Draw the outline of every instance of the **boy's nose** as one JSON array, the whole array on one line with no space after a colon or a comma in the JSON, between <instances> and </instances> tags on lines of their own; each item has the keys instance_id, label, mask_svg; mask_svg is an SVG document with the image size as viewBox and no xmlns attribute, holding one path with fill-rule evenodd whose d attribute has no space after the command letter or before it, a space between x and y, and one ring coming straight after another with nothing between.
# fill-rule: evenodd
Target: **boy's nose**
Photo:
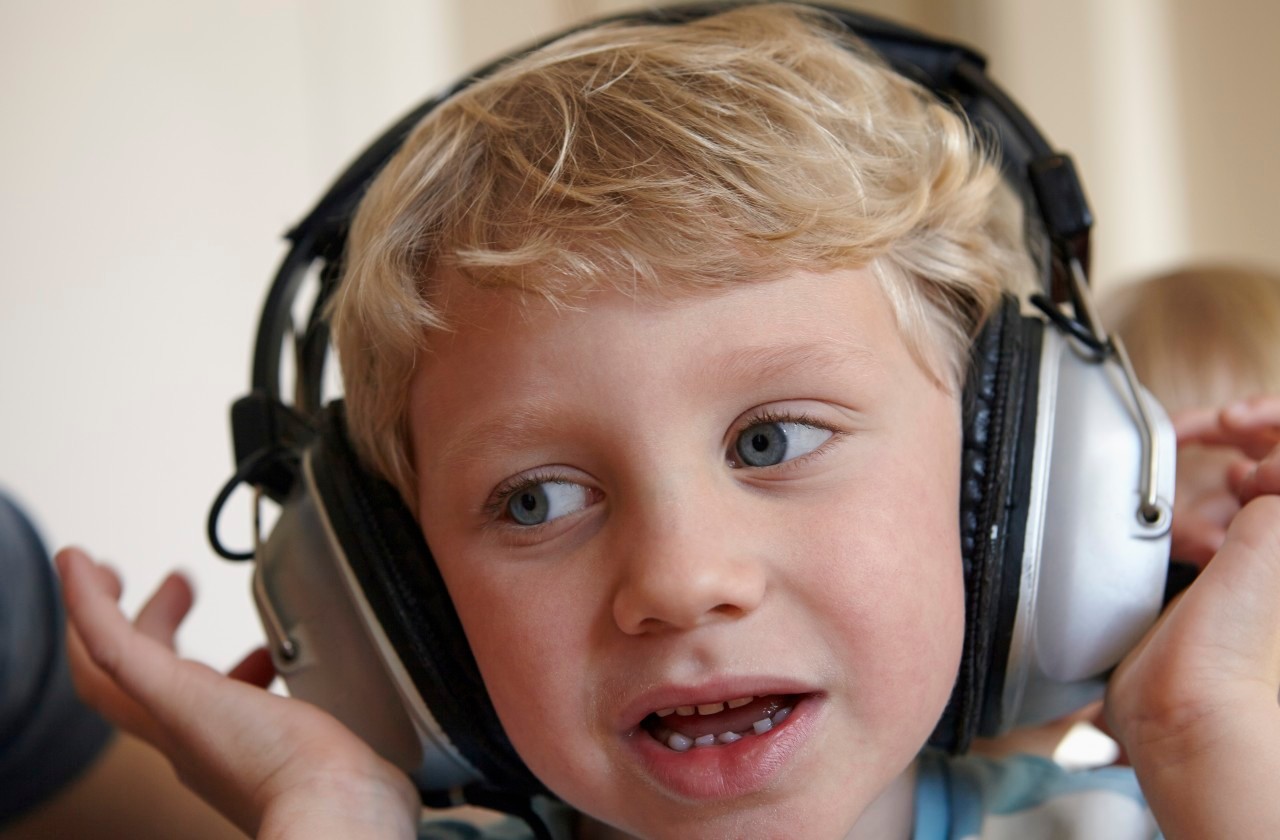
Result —
<instances>
[{"instance_id":1,"label":"boy's nose","mask_svg":"<svg viewBox=\"0 0 1280 840\"><path fill-rule=\"evenodd\" d=\"M759 607L765 594L768 574L760 548L746 531L713 519L713 512L681 506L681 510L671 510L661 523L650 522L637 537L635 531L615 558L622 566L612 604L615 622L623 632L634 635L673 630L686 630L714 622L739 619Z\"/></svg>"}]
</instances>

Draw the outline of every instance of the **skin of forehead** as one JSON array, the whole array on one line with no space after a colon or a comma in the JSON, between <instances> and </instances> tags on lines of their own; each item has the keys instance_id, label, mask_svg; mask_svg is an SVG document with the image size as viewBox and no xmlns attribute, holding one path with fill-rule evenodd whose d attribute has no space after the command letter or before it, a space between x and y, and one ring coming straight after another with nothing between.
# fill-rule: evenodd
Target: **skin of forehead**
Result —
<instances>
[{"instance_id":1,"label":"skin of forehead","mask_svg":"<svg viewBox=\"0 0 1280 840\"><path fill-rule=\"evenodd\" d=\"M592 316L593 303L606 299L616 306L619 293L611 290L587 291L568 309L536 295L509 288L479 288L448 271L438 276L439 298L447 307L448 330L433 332L426 337L426 350L420 358L412 389L419 392L410 401L431 399L419 384L436 363L438 352L447 353L450 345L482 333L498 344L507 340L506 324L497 322L497 317L525 321L564 316ZM748 342L710 363L718 365L725 381L751 374L765 378L803 370L806 365L860 364L869 368L881 364L880 350L845 336L819 336L798 323L795 341ZM473 424L461 435L447 435L443 445L431 440L431 469L437 469L452 461L464 459L482 443L491 450L519 446L518 441L555 425L558 410L553 394L540 394L478 424ZM633 305L635 314L661 316L663 312L715 298L740 286L721 290L684 292L668 299L623 297L622 306ZM472 390L478 401L484 400L484 383L475 383ZM937 378L934 372L916 361L930 378ZM414 449L419 451L427 442L415 440ZM893 333L901 341L901 332L895 321ZM825 273L797 272L820 277ZM867 273L867 282L878 282Z\"/></svg>"}]
</instances>

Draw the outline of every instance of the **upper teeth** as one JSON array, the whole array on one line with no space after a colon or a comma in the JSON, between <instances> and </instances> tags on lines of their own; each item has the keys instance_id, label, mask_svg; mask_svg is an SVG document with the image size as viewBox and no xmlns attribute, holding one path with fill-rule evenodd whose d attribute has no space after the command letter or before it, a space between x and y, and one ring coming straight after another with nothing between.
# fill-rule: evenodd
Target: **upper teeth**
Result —
<instances>
[{"instance_id":1,"label":"upper teeth","mask_svg":"<svg viewBox=\"0 0 1280 840\"><path fill-rule=\"evenodd\" d=\"M705 715L715 714L724 711L726 706L731 709L741 708L756 698L748 696L730 700L726 702L673 707L659 710L655 713L660 717L664 718L676 713L681 716L690 716L694 714Z\"/></svg>"}]
</instances>

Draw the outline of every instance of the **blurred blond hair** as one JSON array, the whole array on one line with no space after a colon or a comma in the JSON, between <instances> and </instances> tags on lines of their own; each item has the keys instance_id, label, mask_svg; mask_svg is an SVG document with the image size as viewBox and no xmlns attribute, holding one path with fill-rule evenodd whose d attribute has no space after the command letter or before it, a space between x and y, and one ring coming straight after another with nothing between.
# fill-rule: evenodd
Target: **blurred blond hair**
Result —
<instances>
[{"instance_id":1,"label":"blurred blond hair","mask_svg":"<svg viewBox=\"0 0 1280 840\"><path fill-rule=\"evenodd\" d=\"M1100 302L1102 318L1109 329L1123 339L1138 376L1170 413L1198 407L1221 405L1238 398L1267 393L1280 393L1280 273L1261 268L1221 264L1191 265L1121 287Z\"/></svg>"}]
</instances>

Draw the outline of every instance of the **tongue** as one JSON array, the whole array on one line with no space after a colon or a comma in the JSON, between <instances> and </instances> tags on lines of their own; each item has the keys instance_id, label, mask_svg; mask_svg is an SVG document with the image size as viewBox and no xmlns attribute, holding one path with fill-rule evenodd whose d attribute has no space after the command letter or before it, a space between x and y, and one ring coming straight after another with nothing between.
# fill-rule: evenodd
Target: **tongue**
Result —
<instances>
[{"instance_id":1,"label":"tongue","mask_svg":"<svg viewBox=\"0 0 1280 840\"><path fill-rule=\"evenodd\" d=\"M753 724L762 719L770 717L780 709L792 703L794 699L784 696L756 697L751 703L735 709L727 708L723 711L708 715L695 714L687 716L673 714L661 719L660 725L692 739L706 735L716 735L726 732L743 732L751 729Z\"/></svg>"}]
</instances>

